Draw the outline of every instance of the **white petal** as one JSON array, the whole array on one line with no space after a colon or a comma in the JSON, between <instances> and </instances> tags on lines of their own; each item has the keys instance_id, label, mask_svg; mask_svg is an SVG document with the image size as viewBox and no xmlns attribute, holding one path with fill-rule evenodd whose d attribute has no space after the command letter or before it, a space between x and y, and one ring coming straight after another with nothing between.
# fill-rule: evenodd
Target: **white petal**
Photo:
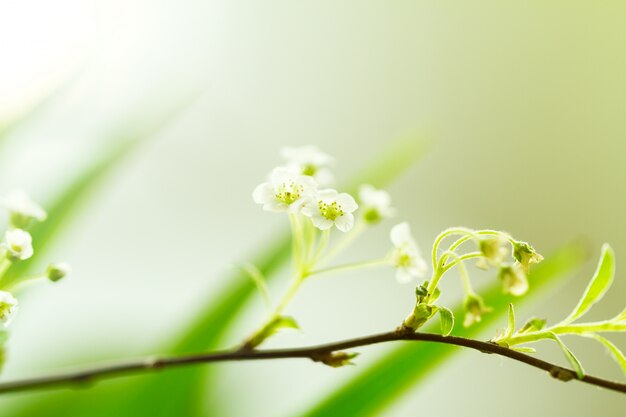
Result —
<instances>
[{"instance_id":1,"label":"white petal","mask_svg":"<svg viewBox=\"0 0 626 417\"><path fill-rule=\"evenodd\" d=\"M398 224L393 227L390 232L390 237L392 242L396 247L400 247L409 242L413 242L413 238L412 238L409 224L405 222Z\"/></svg>"},{"instance_id":2,"label":"white petal","mask_svg":"<svg viewBox=\"0 0 626 417\"><path fill-rule=\"evenodd\" d=\"M408 283L412 281L413 277L406 268L398 268L396 271L396 278L398 282L403 283Z\"/></svg>"},{"instance_id":3,"label":"white petal","mask_svg":"<svg viewBox=\"0 0 626 417\"><path fill-rule=\"evenodd\" d=\"M321 230L327 230L331 228L333 226L334 222L318 214L311 217L312 222L314 226Z\"/></svg>"},{"instance_id":4,"label":"white petal","mask_svg":"<svg viewBox=\"0 0 626 417\"><path fill-rule=\"evenodd\" d=\"M260 204L268 204L271 200L275 200L274 191L272 185L269 183L262 183L254 189L252 196L255 203Z\"/></svg>"},{"instance_id":5,"label":"white petal","mask_svg":"<svg viewBox=\"0 0 626 417\"><path fill-rule=\"evenodd\" d=\"M354 216L350 213L345 213L345 214L339 217L335 220L335 224L337 228L338 229L343 232L347 232L352 229L352 228L354 224Z\"/></svg>"},{"instance_id":6,"label":"white petal","mask_svg":"<svg viewBox=\"0 0 626 417\"><path fill-rule=\"evenodd\" d=\"M317 182L321 185L327 186L333 183L334 181L334 176L330 170L329 169L321 168L315 173L314 177Z\"/></svg>"},{"instance_id":7,"label":"white petal","mask_svg":"<svg viewBox=\"0 0 626 417\"><path fill-rule=\"evenodd\" d=\"M301 213L306 216L311 217L317 215L315 214L319 215L319 210L316 202L312 201L308 201L301 209Z\"/></svg>"},{"instance_id":8,"label":"white petal","mask_svg":"<svg viewBox=\"0 0 626 417\"><path fill-rule=\"evenodd\" d=\"M356 202L353 197L346 193L342 193L337 195L336 200L339 205L340 205L342 210L349 213L354 212L357 208L358 210L358 205Z\"/></svg>"},{"instance_id":9,"label":"white petal","mask_svg":"<svg viewBox=\"0 0 626 417\"><path fill-rule=\"evenodd\" d=\"M338 195L337 191L333 189L324 189L318 191L318 199L324 202L325 203L329 204L335 201Z\"/></svg>"}]
</instances>

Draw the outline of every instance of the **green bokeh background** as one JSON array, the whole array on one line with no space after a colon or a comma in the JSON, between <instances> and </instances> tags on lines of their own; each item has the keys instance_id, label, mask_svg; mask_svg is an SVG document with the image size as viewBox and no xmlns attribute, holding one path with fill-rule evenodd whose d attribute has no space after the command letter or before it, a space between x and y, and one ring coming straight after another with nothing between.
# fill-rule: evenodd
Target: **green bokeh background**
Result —
<instances>
[{"instance_id":1,"label":"green bokeh background","mask_svg":"<svg viewBox=\"0 0 626 417\"><path fill-rule=\"evenodd\" d=\"M190 106L122 163L83 207L46 257L67 259L74 267L74 277L57 285L25 289L20 311L11 327L10 354L3 378L13 378L63 366L151 353L183 328L225 283L229 268L286 228L286 219L260 211L251 201L251 191L279 161L278 149L287 145L315 144L336 157L335 176L346 179L400 137L417 137L433 145L424 159L390 187L400 218L410 221L420 244L426 249L441 228L458 225L502 229L531 242L545 255L571 238L584 237L596 258L602 242L611 242L617 253L618 271L613 290L589 317L604 319L623 308L626 283L620 260L626 258L626 75L626 3L615 1L497 2L381 2L71 1L0 2L0 121L10 121L59 85L61 90L0 144L0 189L25 188L42 202L52 198L73 175L112 145L110 137L161 121L181 100L196 97ZM503 411L512 416L553 413L583 416L598 412L621 417L625 403L623 397L579 384L559 384L533 369L498 358L465 351L383 413L386 417L423 414L479 416ZM306 331L277 337L270 346L308 344L389 329L408 313L413 289L396 283L390 270L329 277L306 286L290 310ZM301 362L283 362L219 365L216 395L223 416L281 416L300 411L358 371L358 367L334 370ZM594 267L592 261L559 289L519 311L520 319L536 314L557 321L571 310ZM589 372L615 379L625 378L602 349L591 341L570 341ZM387 251L389 222L361 239L345 258L374 257ZM229 334L234 343L257 324L263 305L256 301ZM0 398L1 409L39 400L40 395L24 394ZM460 295L460 285L453 278L444 285L444 300L453 303ZM387 349L380 347L364 350L357 362L365 365ZM540 353L549 360L562 361L559 351L548 345ZM615 337L616 344L626 348L626 338ZM477 286L490 278L478 273Z\"/></svg>"}]
</instances>

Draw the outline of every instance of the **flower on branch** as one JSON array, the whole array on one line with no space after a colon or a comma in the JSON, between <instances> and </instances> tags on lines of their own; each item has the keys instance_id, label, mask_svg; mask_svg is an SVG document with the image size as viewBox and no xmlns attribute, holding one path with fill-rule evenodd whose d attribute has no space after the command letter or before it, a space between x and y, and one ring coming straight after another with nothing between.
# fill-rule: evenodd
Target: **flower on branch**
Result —
<instances>
[{"instance_id":1,"label":"flower on branch","mask_svg":"<svg viewBox=\"0 0 626 417\"><path fill-rule=\"evenodd\" d=\"M427 265L425 261L422 257L420 249L412 236L409 224L404 222L393 227L390 233L390 237L394 247L391 257L392 264L396 267L396 277L399 282L404 283L410 282L414 279L423 277L427 271Z\"/></svg>"},{"instance_id":2,"label":"flower on branch","mask_svg":"<svg viewBox=\"0 0 626 417\"><path fill-rule=\"evenodd\" d=\"M506 240L499 236L481 238L478 243L480 251L481 251L484 257L477 262L476 266L482 269L488 269L488 265L497 266L501 265L507 255Z\"/></svg>"},{"instance_id":3,"label":"flower on branch","mask_svg":"<svg viewBox=\"0 0 626 417\"><path fill-rule=\"evenodd\" d=\"M7 325L14 312L17 305L17 300L11 293L4 291L0 291L0 320Z\"/></svg>"},{"instance_id":4,"label":"flower on branch","mask_svg":"<svg viewBox=\"0 0 626 417\"><path fill-rule=\"evenodd\" d=\"M530 264L537 263L541 262L544 259L543 256L536 252L534 248L529 244L525 242L517 241L513 247L513 256L520 265L525 272L528 273L530 268Z\"/></svg>"},{"instance_id":5,"label":"flower on branch","mask_svg":"<svg viewBox=\"0 0 626 417\"><path fill-rule=\"evenodd\" d=\"M333 180L333 175L327 167L334 160L331 156L321 151L316 146L303 146L301 147L285 147L281 149L281 156L287 161L287 168L298 174L313 177L321 185L329 185Z\"/></svg>"},{"instance_id":6,"label":"flower on branch","mask_svg":"<svg viewBox=\"0 0 626 417\"><path fill-rule=\"evenodd\" d=\"M33 255L32 237L29 233L21 229L10 229L5 234L5 240L2 246L6 249L8 257L14 260L25 260L29 258Z\"/></svg>"},{"instance_id":7,"label":"flower on branch","mask_svg":"<svg viewBox=\"0 0 626 417\"><path fill-rule=\"evenodd\" d=\"M296 212L313 196L317 186L316 182L311 177L303 175L295 174L287 168L274 168L270 176L270 181L260 184L253 192L253 200L257 203L263 205L263 209L267 211L282 212Z\"/></svg>"},{"instance_id":8,"label":"flower on branch","mask_svg":"<svg viewBox=\"0 0 626 417\"><path fill-rule=\"evenodd\" d=\"M520 264L516 263L511 265L505 265L500 268L499 277L502 280L503 292L516 296L523 296L528 290L529 286L526 274Z\"/></svg>"},{"instance_id":9,"label":"flower on branch","mask_svg":"<svg viewBox=\"0 0 626 417\"><path fill-rule=\"evenodd\" d=\"M359 189L359 197L363 206L363 219L368 223L372 224L377 223L383 219L391 217L395 215L395 209L391 207L391 198L388 192L376 188L368 184L363 184Z\"/></svg>"},{"instance_id":10,"label":"flower on branch","mask_svg":"<svg viewBox=\"0 0 626 417\"><path fill-rule=\"evenodd\" d=\"M37 221L41 222L46 220L47 214L44 209L30 199L28 195L22 191L14 191L1 199L1 204L9 211L9 223L14 228L27 228L33 221Z\"/></svg>"},{"instance_id":11,"label":"flower on branch","mask_svg":"<svg viewBox=\"0 0 626 417\"><path fill-rule=\"evenodd\" d=\"M343 232L347 232L352 229L354 222L354 216L352 213L357 210L358 205L352 196L346 193L339 193L335 190L331 189L327 189L318 191L317 195L307 203L302 209L302 213L306 216L310 217L314 226L321 230L325 230L330 229L333 225Z\"/></svg>"},{"instance_id":12,"label":"flower on branch","mask_svg":"<svg viewBox=\"0 0 626 417\"><path fill-rule=\"evenodd\" d=\"M476 323L481 321L483 315L491 312L492 308L486 306L482 297L477 294L473 293L468 293L465 298L463 305L465 310L465 317L463 323L464 327L468 327Z\"/></svg>"}]
</instances>

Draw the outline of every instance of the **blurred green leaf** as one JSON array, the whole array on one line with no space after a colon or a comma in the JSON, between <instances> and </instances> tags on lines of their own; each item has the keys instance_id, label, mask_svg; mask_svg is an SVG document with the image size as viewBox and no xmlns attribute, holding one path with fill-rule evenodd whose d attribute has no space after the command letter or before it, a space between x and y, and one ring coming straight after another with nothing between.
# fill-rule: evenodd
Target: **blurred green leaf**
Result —
<instances>
[{"instance_id":1,"label":"blurred green leaf","mask_svg":"<svg viewBox=\"0 0 626 417\"><path fill-rule=\"evenodd\" d=\"M324 417L332 415L358 417L379 415L388 406L405 393L417 383L422 381L440 364L453 353L462 351L458 348L430 343L410 343L392 350L356 377L340 387L335 387L328 396L299 415L310 417ZM560 278L574 271L587 257L584 247L578 243L572 243L562 248L547 259L535 269L530 277L532 291L525 297L515 302L525 303L549 284L553 284ZM482 321L468 328L456 325L453 333L459 336L474 337L481 331L492 325L505 311L512 298L502 293L499 283L494 283L483 293L485 301L494 308L494 313L484 317ZM452 311L456 315L463 315L464 308L460 305Z\"/></svg>"},{"instance_id":2,"label":"blurred green leaf","mask_svg":"<svg viewBox=\"0 0 626 417\"><path fill-rule=\"evenodd\" d=\"M176 415L193 416L218 415L219 411L203 409L203 403L210 394L210 368L192 367L169 371L162 374L134 377L135 384L111 381L94 388L89 392L68 392L46 395L49 401L41 400L20 409L18 415L26 416L37 415L67 417L98 416L135 417L139 415L148 415L152 417L162 417ZM255 285L244 272L236 274L225 280L229 285L213 297L213 301L206 303L205 309L198 314L196 320L166 349L174 353L197 352L219 348L225 334L255 292ZM376 187L384 187L417 162L427 151L429 144L421 138L410 137L393 144L362 171L353 176L353 180L344 185L340 189L352 194L356 193L360 184L369 183ZM264 244L260 254L254 257L252 262L269 281L275 276L275 272L287 262L290 252L290 235L286 232L272 244ZM94 411L94 401L98 402L98 409ZM211 402L212 406L217 407L217 402Z\"/></svg>"},{"instance_id":3,"label":"blurred green leaf","mask_svg":"<svg viewBox=\"0 0 626 417\"><path fill-rule=\"evenodd\" d=\"M602 298L613 282L615 266L614 251L608 244L604 244L602 248L602 254L597 268L594 275L579 302L573 311L562 323L570 323L581 317L597 302Z\"/></svg>"},{"instance_id":4,"label":"blurred green leaf","mask_svg":"<svg viewBox=\"0 0 626 417\"><path fill-rule=\"evenodd\" d=\"M508 338L512 336L514 334L515 330L515 316L514 307L512 303L509 303L508 310L508 323L504 338Z\"/></svg>"}]
</instances>

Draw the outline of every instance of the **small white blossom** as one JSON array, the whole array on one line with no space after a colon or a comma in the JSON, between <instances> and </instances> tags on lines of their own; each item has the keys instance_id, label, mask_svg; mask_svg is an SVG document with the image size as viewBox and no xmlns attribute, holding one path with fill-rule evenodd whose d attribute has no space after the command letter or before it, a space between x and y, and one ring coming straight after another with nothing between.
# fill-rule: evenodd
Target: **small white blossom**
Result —
<instances>
[{"instance_id":1,"label":"small white blossom","mask_svg":"<svg viewBox=\"0 0 626 417\"><path fill-rule=\"evenodd\" d=\"M317 182L322 185L329 185L333 180L333 176L327 166L332 163L333 158L327 154L321 151L316 146L304 146L296 148L290 147L285 147L281 149L281 156L286 160L288 168L300 174L314 177Z\"/></svg>"},{"instance_id":2,"label":"small white blossom","mask_svg":"<svg viewBox=\"0 0 626 417\"><path fill-rule=\"evenodd\" d=\"M392 264L397 268L396 273L397 280L402 283L406 283L416 278L423 277L427 270L427 265L421 254L420 250L412 236L409 224L404 222L394 226L391 230L390 237L395 248L392 253Z\"/></svg>"},{"instance_id":3,"label":"small white blossom","mask_svg":"<svg viewBox=\"0 0 626 417\"><path fill-rule=\"evenodd\" d=\"M15 260L25 260L29 258L33 255L32 238L28 232L20 229L10 229L5 234L5 239L3 246L6 250L9 257Z\"/></svg>"},{"instance_id":4,"label":"small white blossom","mask_svg":"<svg viewBox=\"0 0 626 417\"><path fill-rule=\"evenodd\" d=\"M483 299L478 294L470 293L466 295L464 302L465 315L463 323L463 327L468 327L482 320L482 316L492 311L493 309L486 306Z\"/></svg>"},{"instance_id":5,"label":"small white blossom","mask_svg":"<svg viewBox=\"0 0 626 417\"><path fill-rule=\"evenodd\" d=\"M30 199L27 194L22 191L15 191L2 198L1 203L9 212L9 219L12 226L16 228L23 228L28 226L33 221L45 221L47 217L47 214L44 209Z\"/></svg>"},{"instance_id":6,"label":"small white blossom","mask_svg":"<svg viewBox=\"0 0 626 417\"><path fill-rule=\"evenodd\" d=\"M530 267L531 264L538 263L544 260L542 255L536 252L534 248L530 244L520 241L516 241L513 247L513 254L514 258L518 261L522 268L526 273L529 273Z\"/></svg>"},{"instance_id":7,"label":"small white blossom","mask_svg":"<svg viewBox=\"0 0 626 417\"><path fill-rule=\"evenodd\" d=\"M17 301L13 295L8 292L4 291L0 291L0 320L6 324L9 322L15 310L17 305Z\"/></svg>"},{"instance_id":8,"label":"small white blossom","mask_svg":"<svg viewBox=\"0 0 626 417\"><path fill-rule=\"evenodd\" d=\"M46 274L49 279L54 282L58 281L71 273L71 266L67 263L62 262L58 263L50 264L47 269Z\"/></svg>"},{"instance_id":9,"label":"small white blossom","mask_svg":"<svg viewBox=\"0 0 626 417\"><path fill-rule=\"evenodd\" d=\"M503 288L503 292L516 296L522 296L529 290L529 286L526 274L518 262L514 264L502 266L499 273L499 276L502 281Z\"/></svg>"},{"instance_id":10,"label":"small white blossom","mask_svg":"<svg viewBox=\"0 0 626 417\"><path fill-rule=\"evenodd\" d=\"M329 189L318 191L316 196L302 208L302 213L312 219L313 225L321 230L330 229L334 224L341 232L347 232L352 229L354 222L354 216L352 213L359 207L353 197L346 193L339 193L335 190Z\"/></svg>"},{"instance_id":11,"label":"small white blossom","mask_svg":"<svg viewBox=\"0 0 626 417\"><path fill-rule=\"evenodd\" d=\"M391 207L391 198L388 192L376 188L368 184L360 185L359 192L359 197L363 206L363 217L366 222L371 223L376 223L383 219L391 217L395 215L395 209Z\"/></svg>"},{"instance_id":12,"label":"small white blossom","mask_svg":"<svg viewBox=\"0 0 626 417\"><path fill-rule=\"evenodd\" d=\"M499 236L495 236L491 237L486 237L479 240L479 248L484 257L479 260L476 265L482 269L488 269L488 265L496 266L500 266L507 255L508 251L506 244L508 244L506 240Z\"/></svg>"},{"instance_id":13,"label":"small white blossom","mask_svg":"<svg viewBox=\"0 0 626 417\"><path fill-rule=\"evenodd\" d=\"M278 212L297 212L313 195L317 186L316 182L311 177L302 175L295 174L288 169L279 167L273 170L270 177L270 181L260 184L253 192L253 199L257 204L262 204L264 210Z\"/></svg>"}]
</instances>

